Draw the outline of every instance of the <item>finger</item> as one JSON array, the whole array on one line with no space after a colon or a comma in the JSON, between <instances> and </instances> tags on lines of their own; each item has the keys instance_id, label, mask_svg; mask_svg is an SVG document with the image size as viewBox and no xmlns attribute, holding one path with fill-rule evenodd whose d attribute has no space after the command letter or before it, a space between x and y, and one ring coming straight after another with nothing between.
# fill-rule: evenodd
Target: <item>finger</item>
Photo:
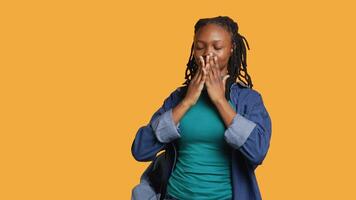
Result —
<instances>
[{"instance_id":1,"label":"finger","mask_svg":"<svg viewBox=\"0 0 356 200\"><path fill-rule=\"evenodd\" d=\"M211 64L213 64L212 60L214 56L214 54L213 53L209 53L207 57L208 58L207 63L210 63L210 66L214 66Z\"/></svg>"},{"instance_id":2,"label":"finger","mask_svg":"<svg viewBox=\"0 0 356 200\"><path fill-rule=\"evenodd\" d=\"M207 67L204 67L202 68L203 72L201 81L205 81L208 74L208 72Z\"/></svg>"},{"instance_id":3,"label":"finger","mask_svg":"<svg viewBox=\"0 0 356 200\"><path fill-rule=\"evenodd\" d=\"M198 71L194 73L196 74L193 75L193 77L191 81L195 81L197 79Z\"/></svg>"},{"instance_id":4,"label":"finger","mask_svg":"<svg viewBox=\"0 0 356 200\"><path fill-rule=\"evenodd\" d=\"M208 74L211 68L210 63L207 63L205 67L205 69L207 73L205 74Z\"/></svg>"},{"instance_id":5,"label":"finger","mask_svg":"<svg viewBox=\"0 0 356 200\"><path fill-rule=\"evenodd\" d=\"M225 92L226 83L227 79L231 76L228 75L225 75L223 79L223 91Z\"/></svg>"},{"instance_id":6,"label":"finger","mask_svg":"<svg viewBox=\"0 0 356 200\"><path fill-rule=\"evenodd\" d=\"M207 55L206 58L206 63L205 68L207 73L206 74L206 81L209 82L210 82L211 72L211 68L209 60L210 59L210 55Z\"/></svg>"},{"instance_id":7,"label":"finger","mask_svg":"<svg viewBox=\"0 0 356 200\"><path fill-rule=\"evenodd\" d=\"M214 61L213 60L215 55L211 53L209 57L209 62L211 66L214 66Z\"/></svg>"},{"instance_id":8,"label":"finger","mask_svg":"<svg viewBox=\"0 0 356 200\"><path fill-rule=\"evenodd\" d=\"M203 73L203 69L204 68L200 67L197 75L197 78L196 82L199 83L200 83L202 77L204 72Z\"/></svg>"},{"instance_id":9,"label":"finger","mask_svg":"<svg viewBox=\"0 0 356 200\"><path fill-rule=\"evenodd\" d=\"M217 59L217 55L216 57L215 55L213 60L215 65L217 65L218 64Z\"/></svg>"},{"instance_id":10,"label":"finger","mask_svg":"<svg viewBox=\"0 0 356 200\"><path fill-rule=\"evenodd\" d=\"M198 86L199 90L202 90L204 87L205 82L203 81L202 80L199 84L199 88Z\"/></svg>"},{"instance_id":11,"label":"finger","mask_svg":"<svg viewBox=\"0 0 356 200\"><path fill-rule=\"evenodd\" d=\"M198 66L198 68L195 74L194 75L193 79L191 80L195 82L198 78L198 77L201 72L201 67Z\"/></svg>"},{"instance_id":12,"label":"finger","mask_svg":"<svg viewBox=\"0 0 356 200\"><path fill-rule=\"evenodd\" d=\"M214 62L218 73L218 77L221 77L221 73L220 68L218 62L218 57L217 56L214 58Z\"/></svg>"},{"instance_id":13,"label":"finger","mask_svg":"<svg viewBox=\"0 0 356 200\"><path fill-rule=\"evenodd\" d=\"M204 67L202 67L202 71L203 75L206 75L207 73L207 69L204 65Z\"/></svg>"},{"instance_id":14,"label":"finger","mask_svg":"<svg viewBox=\"0 0 356 200\"><path fill-rule=\"evenodd\" d=\"M214 72L215 73L213 73L215 77L216 78L218 78L216 79L220 78L219 69L216 61L217 59L217 58L215 55L211 60L212 66L213 64Z\"/></svg>"},{"instance_id":15,"label":"finger","mask_svg":"<svg viewBox=\"0 0 356 200\"><path fill-rule=\"evenodd\" d=\"M210 74L211 72L207 70L205 75L203 79L204 79L205 82L207 87L210 87L211 79L210 78Z\"/></svg>"},{"instance_id":16,"label":"finger","mask_svg":"<svg viewBox=\"0 0 356 200\"><path fill-rule=\"evenodd\" d=\"M214 76L213 67L209 67L209 71L208 76L210 80L210 81L214 80Z\"/></svg>"},{"instance_id":17,"label":"finger","mask_svg":"<svg viewBox=\"0 0 356 200\"><path fill-rule=\"evenodd\" d=\"M216 76L217 73L216 68L212 66L210 67L211 73L210 72L211 77L212 80L217 80L217 74Z\"/></svg>"},{"instance_id":18,"label":"finger","mask_svg":"<svg viewBox=\"0 0 356 200\"><path fill-rule=\"evenodd\" d=\"M214 65L218 70L219 68L218 60L217 56L214 56L213 61Z\"/></svg>"},{"instance_id":19,"label":"finger","mask_svg":"<svg viewBox=\"0 0 356 200\"><path fill-rule=\"evenodd\" d=\"M201 67L200 71L200 75L198 79L199 84L202 80L206 72L204 71L206 71L205 68L206 67Z\"/></svg>"},{"instance_id":20,"label":"finger","mask_svg":"<svg viewBox=\"0 0 356 200\"><path fill-rule=\"evenodd\" d=\"M206 65L205 67L207 74L208 76L208 74L211 70L211 68L210 64Z\"/></svg>"},{"instance_id":21,"label":"finger","mask_svg":"<svg viewBox=\"0 0 356 200\"><path fill-rule=\"evenodd\" d=\"M210 58L209 62L211 66L212 66L216 67L214 61L215 54L214 56L213 54Z\"/></svg>"},{"instance_id":22,"label":"finger","mask_svg":"<svg viewBox=\"0 0 356 200\"><path fill-rule=\"evenodd\" d=\"M204 70L205 74L204 75L204 80L205 82L209 82L210 81L209 78L209 73L211 73L210 70L209 64L208 66L207 64Z\"/></svg>"},{"instance_id":23,"label":"finger","mask_svg":"<svg viewBox=\"0 0 356 200\"><path fill-rule=\"evenodd\" d=\"M213 61L213 56L209 56L209 60L207 61L209 64L213 78L217 76L215 74L216 72L215 68L216 68Z\"/></svg>"},{"instance_id":24,"label":"finger","mask_svg":"<svg viewBox=\"0 0 356 200\"><path fill-rule=\"evenodd\" d=\"M204 60L202 57L202 60L204 64L202 68L202 71L203 75L207 75L208 74L209 66L210 65L206 65Z\"/></svg>"},{"instance_id":25,"label":"finger","mask_svg":"<svg viewBox=\"0 0 356 200\"><path fill-rule=\"evenodd\" d=\"M199 56L200 65L203 66L205 66L205 64L203 56Z\"/></svg>"},{"instance_id":26,"label":"finger","mask_svg":"<svg viewBox=\"0 0 356 200\"><path fill-rule=\"evenodd\" d=\"M225 75L223 78L223 85L225 86L227 80L230 76L229 75Z\"/></svg>"}]
</instances>

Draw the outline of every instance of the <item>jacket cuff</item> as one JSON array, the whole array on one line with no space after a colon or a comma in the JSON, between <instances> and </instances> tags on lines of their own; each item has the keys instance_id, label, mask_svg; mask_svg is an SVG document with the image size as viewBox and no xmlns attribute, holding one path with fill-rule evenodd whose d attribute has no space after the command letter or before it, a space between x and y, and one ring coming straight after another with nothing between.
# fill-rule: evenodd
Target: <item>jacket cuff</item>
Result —
<instances>
[{"instance_id":1,"label":"jacket cuff","mask_svg":"<svg viewBox=\"0 0 356 200\"><path fill-rule=\"evenodd\" d=\"M180 123L179 122L176 126L173 120L172 112L172 108L165 112L159 117L152 121L152 128L156 137L160 142L164 143L168 143L176 139L181 137L180 135L180 131L179 127Z\"/></svg>"},{"instance_id":2,"label":"jacket cuff","mask_svg":"<svg viewBox=\"0 0 356 200\"><path fill-rule=\"evenodd\" d=\"M234 117L232 122L228 128L226 130L224 134L224 137L227 143L231 145L233 147L237 149L241 147L245 142L250 135L253 130L256 126L256 123L244 117L238 113L234 116Z\"/></svg>"}]
</instances>

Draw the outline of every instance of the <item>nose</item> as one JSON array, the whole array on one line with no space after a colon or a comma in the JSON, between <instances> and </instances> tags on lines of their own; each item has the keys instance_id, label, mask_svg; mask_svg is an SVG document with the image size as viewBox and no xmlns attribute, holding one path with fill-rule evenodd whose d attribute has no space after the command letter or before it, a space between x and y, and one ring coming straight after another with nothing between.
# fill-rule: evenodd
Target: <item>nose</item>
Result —
<instances>
[{"instance_id":1,"label":"nose","mask_svg":"<svg viewBox=\"0 0 356 200\"><path fill-rule=\"evenodd\" d=\"M212 55L213 53L209 51L205 52L204 52L203 56Z\"/></svg>"},{"instance_id":2,"label":"nose","mask_svg":"<svg viewBox=\"0 0 356 200\"><path fill-rule=\"evenodd\" d=\"M207 52L209 53L204 53L203 56L202 56L205 61L206 61L206 58L209 54L210 58L213 58L211 57L215 55L211 52Z\"/></svg>"},{"instance_id":3,"label":"nose","mask_svg":"<svg viewBox=\"0 0 356 200\"><path fill-rule=\"evenodd\" d=\"M215 55L211 52L207 52L203 54L203 57L206 57L208 55L213 56L211 55Z\"/></svg>"}]
</instances>

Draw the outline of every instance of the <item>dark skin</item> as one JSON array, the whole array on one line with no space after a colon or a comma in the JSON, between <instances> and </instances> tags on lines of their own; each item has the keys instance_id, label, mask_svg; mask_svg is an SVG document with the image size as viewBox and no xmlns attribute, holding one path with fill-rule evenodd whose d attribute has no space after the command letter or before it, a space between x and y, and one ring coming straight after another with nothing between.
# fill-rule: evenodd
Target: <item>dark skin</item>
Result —
<instances>
[{"instance_id":1,"label":"dark skin","mask_svg":"<svg viewBox=\"0 0 356 200\"><path fill-rule=\"evenodd\" d=\"M220 26L213 24L208 24L199 30L194 37L194 56L196 63L200 64L201 60L200 61L200 56L206 56L210 54L217 56L219 68L223 76L227 74L227 69L228 61L233 51L233 47L230 33ZM211 58L213 57L208 57Z\"/></svg>"},{"instance_id":2,"label":"dark skin","mask_svg":"<svg viewBox=\"0 0 356 200\"><path fill-rule=\"evenodd\" d=\"M200 29L196 34L194 38L194 56L196 63L198 63L199 67L203 67L204 75L208 75L205 83L207 87L208 91L210 97L213 102L217 101L223 97L225 93L225 86L226 76L228 73L227 69L228 61L232 53L232 45L231 36L229 32L222 27L218 25L212 24L208 24ZM202 59L201 56L206 56L206 60ZM224 80L222 81L214 80L220 78Z\"/></svg>"},{"instance_id":3,"label":"dark skin","mask_svg":"<svg viewBox=\"0 0 356 200\"><path fill-rule=\"evenodd\" d=\"M205 83L207 91L211 100L219 112L227 128L230 125L236 113L225 98L225 87L228 71L227 72L228 61L233 51L233 46L230 33L221 26L213 24L208 24L199 30L194 37L194 58L198 66L198 70L189 85L186 95L182 101L172 110L173 120L176 124L178 123L188 109L195 104L199 97ZM202 56L206 56L205 61Z\"/></svg>"}]
</instances>

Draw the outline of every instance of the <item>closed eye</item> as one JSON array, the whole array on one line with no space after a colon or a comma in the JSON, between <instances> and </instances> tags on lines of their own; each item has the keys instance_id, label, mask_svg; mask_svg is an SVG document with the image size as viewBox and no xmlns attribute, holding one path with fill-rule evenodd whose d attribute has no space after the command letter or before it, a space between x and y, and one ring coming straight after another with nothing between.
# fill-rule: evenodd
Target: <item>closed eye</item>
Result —
<instances>
[{"instance_id":1,"label":"closed eye","mask_svg":"<svg viewBox=\"0 0 356 200\"><path fill-rule=\"evenodd\" d=\"M199 47L195 48L198 50L202 50L204 48L197 48ZM219 50L224 49L222 48L216 48L214 49Z\"/></svg>"}]
</instances>

